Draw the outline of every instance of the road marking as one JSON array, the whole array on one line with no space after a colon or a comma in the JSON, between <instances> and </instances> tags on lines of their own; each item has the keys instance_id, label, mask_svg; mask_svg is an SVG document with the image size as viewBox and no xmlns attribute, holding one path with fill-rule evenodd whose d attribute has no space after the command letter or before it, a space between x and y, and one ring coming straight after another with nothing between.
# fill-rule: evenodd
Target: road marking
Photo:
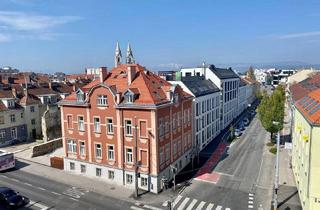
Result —
<instances>
[{"instance_id":1,"label":"road marking","mask_svg":"<svg viewBox=\"0 0 320 210\"><path fill-rule=\"evenodd\" d=\"M148 209L155 210L163 210L161 209L153 206L147 205L143 205L143 207Z\"/></svg>"},{"instance_id":2,"label":"road marking","mask_svg":"<svg viewBox=\"0 0 320 210\"><path fill-rule=\"evenodd\" d=\"M41 190L46 191L46 189L41 187L36 187Z\"/></svg>"},{"instance_id":3,"label":"road marking","mask_svg":"<svg viewBox=\"0 0 320 210\"><path fill-rule=\"evenodd\" d=\"M191 203L189 205L187 209L187 210L191 210L196 203L197 203L197 199L193 199Z\"/></svg>"},{"instance_id":4,"label":"road marking","mask_svg":"<svg viewBox=\"0 0 320 210\"><path fill-rule=\"evenodd\" d=\"M253 208L253 205L248 205L248 208L251 209Z\"/></svg>"},{"instance_id":5,"label":"road marking","mask_svg":"<svg viewBox=\"0 0 320 210\"><path fill-rule=\"evenodd\" d=\"M182 197L180 194L174 201L173 205L172 205L174 208L181 199Z\"/></svg>"},{"instance_id":6,"label":"road marking","mask_svg":"<svg viewBox=\"0 0 320 210\"><path fill-rule=\"evenodd\" d=\"M6 176L1 174L0 176L6 178L8 177Z\"/></svg>"},{"instance_id":7,"label":"road marking","mask_svg":"<svg viewBox=\"0 0 320 210\"><path fill-rule=\"evenodd\" d=\"M34 186L31 184L26 182L22 183L29 186Z\"/></svg>"},{"instance_id":8,"label":"road marking","mask_svg":"<svg viewBox=\"0 0 320 210\"><path fill-rule=\"evenodd\" d=\"M17 182L21 182L17 179L8 177L10 179Z\"/></svg>"},{"instance_id":9,"label":"road marking","mask_svg":"<svg viewBox=\"0 0 320 210\"><path fill-rule=\"evenodd\" d=\"M222 206L217 206L216 210L222 210Z\"/></svg>"},{"instance_id":10,"label":"road marking","mask_svg":"<svg viewBox=\"0 0 320 210\"><path fill-rule=\"evenodd\" d=\"M255 195L251 193L249 193L249 197L250 195L251 197Z\"/></svg>"},{"instance_id":11,"label":"road marking","mask_svg":"<svg viewBox=\"0 0 320 210\"><path fill-rule=\"evenodd\" d=\"M29 204L25 207L29 207L34 206L41 208L41 210L44 210L49 208L49 207L44 205L39 202L36 202L32 200L30 200Z\"/></svg>"},{"instance_id":12,"label":"road marking","mask_svg":"<svg viewBox=\"0 0 320 210\"><path fill-rule=\"evenodd\" d=\"M254 198L253 197L249 197L249 200L253 200Z\"/></svg>"},{"instance_id":13,"label":"road marking","mask_svg":"<svg viewBox=\"0 0 320 210\"><path fill-rule=\"evenodd\" d=\"M178 208L178 210L183 210L185 206L188 202L190 199L188 196L187 199L186 197Z\"/></svg>"},{"instance_id":14,"label":"road marking","mask_svg":"<svg viewBox=\"0 0 320 210\"><path fill-rule=\"evenodd\" d=\"M248 204L253 204L253 201L248 201Z\"/></svg>"},{"instance_id":15,"label":"road marking","mask_svg":"<svg viewBox=\"0 0 320 210\"><path fill-rule=\"evenodd\" d=\"M134 206L129 207L134 210L143 210L143 208L141 208Z\"/></svg>"},{"instance_id":16,"label":"road marking","mask_svg":"<svg viewBox=\"0 0 320 210\"><path fill-rule=\"evenodd\" d=\"M207 202L202 201L201 202L196 209L197 210L201 210L205 204Z\"/></svg>"},{"instance_id":17,"label":"road marking","mask_svg":"<svg viewBox=\"0 0 320 210\"><path fill-rule=\"evenodd\" d=\"M56 195L60 195L59 196L63 194L61 194L53 191L49 191L52 193Z\"/></svg>"},{"instance_id":18,"label":"road marking","mask_svg":"<svg viewBox=\"0 0 320 210\"><path fill-rule=\"evenodd\" d=\"M70 199L78 202L79 200L72 197L67 197Z\"/></svg>"},{"instance_id":19,"label":"road marking","mask_svg":"<svg viewBox=\"0 0 320 210\"><path fill-rule=\"evenodd\" d=\"M226 208L225 210L232 210L230 208Z\"/></svg>"},{"instance_id":20,"label":"road marking","mask_svg":"<svg viewBox=\"0 0 320 210\"><path fill-rule=\"evenodd\" d=\"M207 207L206 210L211 210L213 208L214 204L210 203Z\"/></svg>"}]
</instances>

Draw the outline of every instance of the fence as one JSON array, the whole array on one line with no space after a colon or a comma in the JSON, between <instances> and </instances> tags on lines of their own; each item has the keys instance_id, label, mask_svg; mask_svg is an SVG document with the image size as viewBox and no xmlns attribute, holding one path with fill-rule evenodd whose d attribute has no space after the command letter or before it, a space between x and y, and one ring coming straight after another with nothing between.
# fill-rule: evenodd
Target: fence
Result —
<instances>
[{"instance_id":1,"label":"fence","mask_svg":"<svg viewBox=\"0 0 320 210\"><path fill-rule=\"evenodd\" d=\"M64 168L64 162L63 158L59 157L51 157L50 160L50 165L51 167L63 170Z\"/></svg>"}]
</instances>

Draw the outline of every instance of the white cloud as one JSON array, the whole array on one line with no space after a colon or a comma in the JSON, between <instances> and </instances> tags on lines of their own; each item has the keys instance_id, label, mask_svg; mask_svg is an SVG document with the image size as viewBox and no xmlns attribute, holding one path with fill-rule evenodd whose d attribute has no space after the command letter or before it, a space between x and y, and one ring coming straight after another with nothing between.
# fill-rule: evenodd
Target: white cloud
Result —
<instances>
[{"instance_id":1,"label":"white cloud","mask_svg":"<svg viewBox=\"0 0 320 210\"><path fill-rule=\"evenodd\" d=\"M0 31L3 36L10 37L16 39L32 39L49 40L53 40L62 35L62 33L58 33L54 31L56 27L77 21L81 19L80 17L76 16L53 16L41 15L29 14L21 12L4 11L0 11Z\"/></svg>"},{"instance_id":2,"label":"white cloud","mask_svg":"<svg viewBox=\"0 0 320 210\"><path fill-rule=\"evenodd\" d=\"M312 32L296 33L281 35L273 36L273 38L280 40L293 39L304 38L309 37L320 36L320 31L314 31Z\"/></svg>"},{"instance_id":3,"label":"white cloud","mask_svg":"<svg viewBox=\"0 0 320 210\"><path fill-rule=\"evenodd\" d=\"M73 16L52 16L34 15L18 12L14 12L0 11L0 23L17 30L23 30L27 31L34 30L46 30L52 28L56 26L61 25L79 20L80 18L81 17Z\"/></svg>"}]
</instances>

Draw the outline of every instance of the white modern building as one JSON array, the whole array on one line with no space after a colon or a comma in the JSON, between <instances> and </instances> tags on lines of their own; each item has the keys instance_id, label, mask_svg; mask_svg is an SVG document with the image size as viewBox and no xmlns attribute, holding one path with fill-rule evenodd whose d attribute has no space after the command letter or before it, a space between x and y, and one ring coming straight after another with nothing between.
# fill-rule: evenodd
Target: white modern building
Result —
<instances>
[{"instance_id":1,"label":"white modern building","mask_svg":"<svg viewBox=\"0 0 320 210\"><path fill-rule=\"evenodd\" d=\"M181 81L169 81L173 84L178 84L182 87L184 91L194 96L193 103L193 116L194 121L193 132L193 137L198 152L200 151L220 133L220 97L221 93L218 87L213 83L209 80L205 80L204 76L187 76L181 78Z\"/></svg>"},{"instance_id":2,"label":"white modern building","mask_svg":"<svg viewBox=\"0 0 320 210\"><path fill-rule=\"evenodd\" d=\"M238 113L242 113L248 106L247 93L247 89L249 90L248 86L244 80L243 82L242 78L240 81L239 88L238 106Z\"/></svg>"},{"instance_id":3,"label":"white modern building","mask_svg":"<svg viewBox=\"0 0 320 210\"><path fill-rule=\"evenodd\" d=\"M193 76L205 76L205 79L212 81L221 91L220 104L220 129L222 130L228 126L240 113L238 111L238 103L239 85L240 79L238 75L230 68L222 69L224 68L217 68L213 65L208 66L204 65L202 67L190 68L182 68L181 71L182 77Z\"/></svg>"}]
</instances>

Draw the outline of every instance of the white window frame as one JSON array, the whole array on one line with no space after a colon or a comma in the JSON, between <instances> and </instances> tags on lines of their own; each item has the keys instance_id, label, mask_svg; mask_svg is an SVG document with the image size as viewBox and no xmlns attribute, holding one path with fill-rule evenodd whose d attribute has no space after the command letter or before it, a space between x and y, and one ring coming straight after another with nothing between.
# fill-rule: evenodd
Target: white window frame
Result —
<instances>
[{"instance_id":1,"label":"white window frame","mask_svg":"<svg viewBox=\"0 0 320 210\"><path fill-rule=\"evenodd\" d=\"M102 175L102 169L100 168L96 168L96 175L97 177L101 177Z\"/></svg>"},{"instance_id":2,"label":"white window frame","mask_svg":"<svg viewBox=\"0 0 320 210\"><path fill-rule=\"evenodd\" d=\"M16 122L15 114L11 114L10 117L10 122L12 123Z\"/></svg>"},{"instance_id":3,"label":"white window frame","mask_svg":"<svg viewBox=\"0 0 320 210\"><path fill-rule=\"evenodd\" d=\"M107 145L107 154L108 160L110 160L114 161L115 155L114 150L115 152L114 145ZM112 146L112 150L111 148Z\"/></svg>"},{"instance_id":4,"label":"white window frame","mask_svg":"<svg viewBox=\"0 0 320 210\"><path fill-rule=\"evenodd\" d=\"M80 115L78 117L78 130L81 131L85 131L84 120L84 116ZM79 119L82 118L82 120Z\"/></svg>"},{"instance_id":5,"label":"white window frame","mask_svg":"<svg viewBox=\"0 0 320 210\"><path fill-rule=\"evenodd\" d=\"M1 130L0 133L0 139L4 139L6 134L6 131L5 130Z\"/></svg>"},{"instance_id":6,"label":"white window frame","mask_svg":"<svg viewBox=\"0 0 320 210\"><path fill-rule=\"evenodd\" d=\"M129 174L126 174L126 183L128 184L132 184L133 182L133 175Z\"/></svg>"},{"instance_id":7,"label":"white window frame","mask_svg":"<svg viewBox=\"0 0 320 210\"><path fill-rule=\"evenodd\" d=\"M94 144L95 146L95 158L98 159L102 159L102 144L100 143L96 143ZM100 145L100 148L98 148L98 145Z\"/></svg>"},{"instance_id":8,"label":"white window frame","mask_svg":"<svg viewBox=\"0 0 320 210\"><path fill-rule=\"evenodd\" d=\"M86 152L85 141L79 141L79 148L80 156L86 156Z\"/></svg>"},{"instance_id":9,"label":"white window frame","mask_svg":"<svg viewBox=\"0 0 320 210\"><path fill-rule=\"evenodd\" d=\"M125 135L128 136L133 136L132 129L132 120L128 119L126 120L125 121ZM128 123L129 121L130 123L131 124Z\"/></svg>"},{"instance_id":10,"label":"white window frame","mask_svg":"<svg viewBox=\"0 0 320 210\"><path fill-rule=\"evenodd\" d=\"M107 95L98 95L97 98L97 105L100 106L107 106L108 104Z\"/></svg>"},{"instance_id":11,"label":"white window frame","mask_svg":"<svg viewBox=\"0 0 320 210\"><path fill-rule=\"evenodd\" d=\"M30 106L30 112L35 112L35 107L34 106Z\"/></svg>"},{"instance_id":12,"label":"white window frame","mask_svg":"<svg viewBox=\"0 0 320 210\"><path fill-rule=\"evenodd\" d=\"M80 164L80 172L82 173L86 173L86 165L82 164ZM83 169L84 169L84 170L83 171Z\"/></svg>"},{"instance_id":13,"label":"white window frame","mask_svg":"<svg viewBox=\"0 0 320 210\"><path fill-rule=\"evenodd\" d=\"M112 170L108 170L108 179L113 180L115 176L115 172Z\"/></svg>"},{"instance_id":14,"label":"white window frame","mask_svg":"<svg viewBox=\"0 0 320 210\"><path fill-rule=\"evenodd\" d=\"M125 97L127 97L127 101L125 102L129 103L133 103L134 99L134 95L133 94L129 94Z\"/></svg>"},{"instance_id":15,"label":"white window frame","mask_svg":"<svg viewBox=\"0 0 320 210\"><path fill-rule=\"evenodd\" d=\"M68 141L67 139L67 149L68 153L75 153L76 155L77 151L76 146L77 148L76 140L69 139Z\"/></svg>"},{"instance_id":16,"label":"white window frame","mask_svg":"<svg viewBox=\"0 0 320 210\"><path fill-rule=\"evenodd\" d=\"M126 148L126 163L131 164L133 163L133 149L131 148ZM129 151L130 150L132 151Z\"/></svg>"},{"instance_id":17,"label":"white window frame","mask_svg":"<svg viewBox=\"0 0 320 210\"><path fill-rule=\"evenodd\" d=\"M94 117L93 121L94 123L94 132L97 133L101 133L101 126L100 117ZM98 119L98 121L95 120Z\"/></svg>"},{"instance_id":18,"label":"white window frame","mask_svg":"<svg viewBox=\"0 0 320 210\"><path fill-rule=\"evenodd\" d=\"M113 118L106 118L107 128L107 134L114 134L113 123ZM112 122L109 122L110 121Z\"/></svg>"},{"instance_id":19,"label":"white window frame","mask_svg":"<svg viewBox=\"0 0 320 210\"><path fill-rule=\"evenodd\" d=\"M11 128L11 138L13 139L17 139L17 128L15 127L16 128Z\"/></svg>"},{"instance_id":20,"label":"white window frame","mask_svg":"<svg viewBox=\"0 0 320 210\"><path fill-rule=\"evenodd\" d=\"M146 187L148 184L148 178L146 177L141 177L141 187Z\"/></svg>"}]
</instances>

